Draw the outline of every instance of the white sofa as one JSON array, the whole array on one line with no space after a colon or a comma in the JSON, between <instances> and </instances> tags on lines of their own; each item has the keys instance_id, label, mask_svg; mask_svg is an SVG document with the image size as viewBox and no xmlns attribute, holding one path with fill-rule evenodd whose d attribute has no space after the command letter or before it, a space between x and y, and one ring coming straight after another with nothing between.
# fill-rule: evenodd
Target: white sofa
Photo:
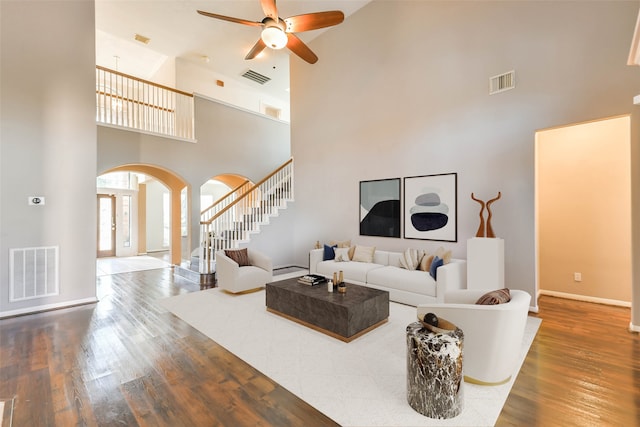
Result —
<instances>
[{"instance_id":1,"label":"white sofa","mask_svg":"<svg viewBox=\"0 0 640 427\"><path fill-rule=\"evenodd\" d=\"M416 306L423 303L442 302L446 291L466 288L466 260L458 259L451 259L451 262L438 268L436 276L438 280L434 280L428 272L417 270L408 270L401 267L400 258L403 253L375 250L373 263L359 262L337 262L333 260L323 261L324 249L312 249L310 253L309 269L311 274L319 274L331 278L334 272L343 271L345 282L357 284L388 291L390 300L409 305Z\"/></svg>"},{"instance_id":2,"label":"white sofa","mask_svg":"<svg viewBox=\"0 0 640 427\"><path fill-rule=\"evenodd\" d=\"M464 345L463 368L465 381L483 385L496 385L506 383L516 371L521 352L531 296L523 290L510 290L511 299L509 302L495 305L476 305L476 301L489 290L460 290L447 292L443 304L420 304L417 308L417 316L422 319L426 313L433 313L459 327L464 332Z\"/></svg>"}]
</instances>

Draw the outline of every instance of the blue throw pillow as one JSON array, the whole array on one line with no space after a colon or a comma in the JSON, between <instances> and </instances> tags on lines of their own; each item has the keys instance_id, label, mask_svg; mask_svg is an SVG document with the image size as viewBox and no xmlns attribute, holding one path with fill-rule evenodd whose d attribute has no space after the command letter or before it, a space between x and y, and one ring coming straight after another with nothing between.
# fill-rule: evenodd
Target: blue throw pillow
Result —
<instances>
[{"instance_id":1,"label":"blue throw pillow","mask_svg":"<svg viewBox=\"0 0 640 427\"><path fill-rule=\"evenodd\" d=\"M437 280L437 268L443 265L444 264L444 260L437 256L435 256L430 267L430 275L435 279L433 280Z\"/></svg>"},{"instance_id":2,"label":"blue throw pillow","mask_svg":"<svg viewBox=\"0 0 640 427\"><path fill-rule=\"evenodd\" d=\"M325 244L324 246L323 261L329 260L333 260L335 257L335 248L337 248L337 245L331 246Z\"/></svg>"}]
</instances>

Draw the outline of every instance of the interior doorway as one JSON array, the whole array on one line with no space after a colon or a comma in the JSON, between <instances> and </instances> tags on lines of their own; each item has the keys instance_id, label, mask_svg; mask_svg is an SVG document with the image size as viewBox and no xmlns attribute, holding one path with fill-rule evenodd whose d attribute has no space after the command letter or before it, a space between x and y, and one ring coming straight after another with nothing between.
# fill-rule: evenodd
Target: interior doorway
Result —
<instances>
[{"instance_id":1,"label":"interior doorway","mask_svg":"<svg viewBox=\"0 0 640 427\"><path fill-rule=\"evenodd\" d=\"M116 255L116 200L115 195L97 194L97 215L98 219L97 240L97 257L112 257Z\"/></svg>"},{"instance_id":2,"label":"interior doorway","mask_svg":"<svg viewBox=\"0 0 640 427\"><path fill-rule=\"evenodd\" d=\"M620 116L537 131L535 140L537 281L538 293L568 298L624 306L631 306L632 277L631 262L631 124L629 116Z\"/></svg>"}]
</instances>

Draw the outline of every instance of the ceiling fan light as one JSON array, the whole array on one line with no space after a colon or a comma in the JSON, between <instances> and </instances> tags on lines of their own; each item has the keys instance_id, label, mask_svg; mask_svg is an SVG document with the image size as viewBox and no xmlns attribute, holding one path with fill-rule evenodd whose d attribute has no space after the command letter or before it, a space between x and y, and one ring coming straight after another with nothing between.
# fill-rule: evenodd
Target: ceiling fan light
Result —
<instances>
[{"instance_id":1,"label":"ceiling fan light","mask_svg":"<svg viewBox=\"0 0 640 427\"><path fill-rule=\"evenodd\" d=\"M267 27L263 30L261 34L261 38L265 44L267 46L273 49L280 49L284 48L287 44L288 40L287 36L284 31L277 27Z\"/></svg>"}]
</instances>

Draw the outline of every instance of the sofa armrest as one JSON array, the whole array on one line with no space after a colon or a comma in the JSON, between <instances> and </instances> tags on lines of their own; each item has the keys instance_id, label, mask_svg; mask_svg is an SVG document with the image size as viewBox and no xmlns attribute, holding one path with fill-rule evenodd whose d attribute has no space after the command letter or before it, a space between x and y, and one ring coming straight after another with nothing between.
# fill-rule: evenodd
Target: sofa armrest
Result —
<instances>
[{"instance_id":1,"label":"sofa armrest","mask_svg":"<svg viewBox=\"0 0 640 427\"><path fill-rule=\"evenodd\" d=\"M316 274L317 272L317 264L322 261L323 261L324 249L320 248L322 249L314 249L310 251L309 260L309 270L310 274Z\"/></svg>"},{"instance_id":2,"label":"sofa armrest","mask_svg":"<svg viewBox=\"0 0 640 427\"><path fill-rule=\"evenodd\" d=\"M267 272L272 275L273 273L273 267L271 258L260 252L253 250L248 249L247 254L248 252L249 261L251 265L261 268Z\"/></svg>"},{"instance_id":3,"label":"sofa armrest","mask_svg":"<svg viewBox=\"0 0 640 427\"><path fill-rule=\"evenodd\" d=\"M232 283L238 275L239 271L239 264L229 257L225 255L224 251L216 251L215 255L216 267L216 280L226 282Z\"/></svg>"},{"instance_id":4,"label":"sofa armrest","mask_svg":"<svg viewBox=\"0 0 640 427\"><path fill-rule=\"evenodd\" d=\"M437 269L436 292L436 299L438 303L444 302L444 297L446 292L453 290L466 288L466 278L467 264L466 260L458 259L453 259L447 264L442 266Z\"/></svg>"}]
</instances>

